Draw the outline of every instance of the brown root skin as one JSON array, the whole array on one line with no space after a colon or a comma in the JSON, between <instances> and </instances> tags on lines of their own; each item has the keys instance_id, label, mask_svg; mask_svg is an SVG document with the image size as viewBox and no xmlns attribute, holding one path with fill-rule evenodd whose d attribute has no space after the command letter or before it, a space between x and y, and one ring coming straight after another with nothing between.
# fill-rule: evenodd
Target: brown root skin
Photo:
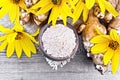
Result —
<instances>
[{"instance_id":1,"label":"brown root skin","mask_svg":"<svg viewBox=\"0 0 120 80\"><path fill-rule=\"evenodd\" d=\"M34 22L38 25L39 25L43 22L48 18L49 13L47 12L48 13L42 14L37 16L33 15Z\"/></svg>"},{"instance_id":2,"label":"brown root skin","mask_svg":"<svg viewBox=\"0 0 120 80\"><path fill-rule=\"evenodd\" d=\"M118 28L120 24L118 23L120 23L120 19L119 18L120 16L119 16L115 18L113 18L111 14L107 12L104 19L109 23L108 30L114 29L118 30L116 29ZM108 0L108 2L110 2L116 10L120 13L120 0Z\"/></svg>"},{"instance_id":3,"label":"brown root skin","mask_svg":"<svg viewBox=\"0 0 120 80\"><path fill-rule=\"evenodd\" d=\"M109 65L104 65L103 60L103 54L95 54L97 55L92 55L93 62L96 66L96 69L100 71L102 75L103 74L107 71Z\"/></svg>"},{"instance_id":4,"label":"brown root skin","mask_svg":"<svg viewBox=\"0 0 120 80\"><path fill-rule=\"evenodd\" d=\"M108 24L113 18L112 14L111 14L107 12L106 13L104 19Z\"/></svg>"},{"instance_id":5,"label":"brown root skin","mask_svg":"<svg viewBox=\"0 0 120 80\"><path fill-rule=\"evenodd\" d=\"M21 25L23 25L29 22L30 18L30 13L27 13L25 10L21 9L20 20Z\"/></svg>"},{"instance_id":6,"label":"brown root skin","mask_svg":"<svg viewBox=\"0 0 120 80\"><path fill-rule=\"evenodd\" d=\"M92 60L93 58L93 62L95 65L97 70L98 70L103 74L110 69L111 70L111 68L110 67L111 63L110 61L108 65L104 65L103 60L103 54L92 55L91 53ZM119 16L115 18L113 18L113 16L109 13L106 11L106 13L104 17L104 20L108 23L109 23L108 28L109 32L111 29L115 29L120 31L120 16ZM108 0L116 9L120 14L120 0Z\"/></svg>"},{"instance_id":7,"label":"brown root skin","mask_svg":"<svg viewBox=\"0 0 120 80\"><path fill-rule=\"evenodd\" d=\"M97 27L100 31L101 32L105 34L106 34L106 30L105 26L100 23L97 17L94 16L93 11L92 9L89 14L88 20L85 25L86 25L84 31L83 29L82 35L83 41L90 41L90 39L96 35L98 35L97 31L96 30Z\"/></svg>"},{"instance_id":8,"label":"brown root skin","mask_svg":"<svg viewBox=\"0 0 120 80\"><path fill-rule=\"evenodd\" d=\"M118 4L119 0L108 0L108 2L110 2L114 8L116 8Z\"/></svg>"},{"instance_id":9,"label":"brown root skin","mask_svg":"<svg viewBox=\"0 0 120 80\"><path fill-rule=\"evenodd\" d=\"M101 33L106 34L107 32L105 26L100 23L97 17L94 16L93 11L92 9L89 14L88 21L86 23L82 32L82 37L84 45L84 47L87 51L88 55L92 56L90 50L91 47L93 46L90 42L90 41L94 36L99 35L99 34L96 29L98 29ZM82 24L81 26L83 26ZM82 31L82 28L81 29Z\"/></svg>"},{"instance_id":10,"label":"brown root skin","mask_svg":"<svg viewBox=\"0 0 120 80\"><path fill-rule=\"evenodd\" d=\"M103 15L99 7L97 6L95 6L94 13L94 15L100 19L104 19L107 23L110 23L111 22L113 18L112 14L110 14L110 13L106 11L105 15L104 13ZM119 12L120 12L120 0L108 0L108 2L110 2L115 9Z\"/></svg>"},{"instance_id":11,"label":"brown root skin","mask_svg":"<svg viewBox=\"0 0 120 80\"><path fill-rule=\"evenodd\" d=\"M104 13L103 15L99 7L97 6L95 6L94 11L94 15L98 18L103 19L105 17Z\"/></svg>"},{"instance_id":12,"label":"brown root skin","mask_svg":"<svg viewBox=\"0 0 120 80\"><path fill-rule=\"evenodd\" d=\"M112 13L111 15L110 13L106 11L105 15L104 13L103 15L99 7L97 5L94 9L94 14L97 18L102 19L106 20L104 21L108 23L113 19Z\"/></svg>"},{"instance_id":13,"label":"brown root skin","mask_svg":"<svg viewBox=\"0 0 120 80\"><path fill-rule=\"evenodd\" d=\"M108 27L108 28L109 33L111 29L115 29L119 31L120 31L120 16L115 18L110 22L110 23Z\"/></svg>"},{"instance_id":14,"label":"brown root skin","mask_svg":"<svg viewBox=\"0 0 120 80\"><path fill-rule=\"evenodd\" d=\"M111 29L116 29L114 30L120 31L120 16L119 14L119 16L118 16L111 21L108 26L108 31L110 32ZM120 0L117 0L119 1L115 0L118 2L116 4L116 9L119 13L120 14L120 4ZM113 0L113 1L114 1L114 0Z\"/></svg>"},{"instance_id":15,"label":"brown root skin","mask_svg":"<svg viewBox=\"0 0 120 80\"><path fill-rule=\"evenodd\" d=\"M84 22L81 18L81 16L73 25L77 30L79 34L83 31L84 27L83 24L84 26Z\"/></svg>"},{"instance_id":16,"label":"brown root skin","mask_svg":"<svg viewBox=\"0 0 120 80\"><path fill-rule=\"evenodd\" d=\"M91 45L90 40L91 38L97 35L98 35L96 31L97 26L98 28L102 33L106 34L106 32L107 32L105 27L99 22L98 18L101 19L101 17L98 17L100 12L99 11L100 10L98 8L94 8L96 9L95 11L94 9L94 13L91 11L90 10L88 21L86 22L86 26L82 33L82 37L85 49L87 50L87 54L93 59L93 63L95 64L97 70L98 70L103 74L108 70L109 70L110 65L111 65L109 61L109 64L108 65L104 65L103 60L103 55L102 53L100 54L95 55L91 54L90 49L92 46L89 45ZM115 18L113 18L113 16L109 13L106 11L106 13L104 17L104 19L108 24L109 22L108 28L109 32L112 28L113 29L119 30L120 33L120 16L119 16ZM120 14L120 0L108 0L116 9ZM99 12L95 12L96 11L98 11Z\"/></svg>"},{"instance_id":17,"label":"brown root skin","mask_svg":"<svg viewBox=\"0 0 120 80\"><path fill-rule=\"evenodd\" d=\"M39 1L41 0L25 0L25 3L28 8L30 8L31 7Z\"/></svg>"},{"instance_id":18,"label":"brown root skin","mask_svg":"<svg viewBox=\"0 0 120 80\"><path fill-rule=\"evenodd\" d=\"M116 9L120 14L120 0L119 0L117 6L116 5Z\"/></svg>"},{"instance_id":19,"label":"brown root skin","mask_svg":"<svg viewBox=\"0 0 120 80\"><path fill-rule=\"evenodd\" d=\"M33 19L34 23L36 23L38 25L42 24L45 20L47 20L49 13L50 12L48 12L44 14L39 15L37 16L32 14L32 15L24 10L25 9L21 9L20 20L20 24L23 25L27 24L27 23L32 21ZM32 20L31 18L32 16Z\"/></svg>"},{"instance_id":20,"label":"brown root skin","mask_svg":"<svg viewBox=\"0 0 120 80\"><path fill-rule=\"evenodd\" d=\"M32 4L34 5L35 4L39 1L41 0L32 0Z\"/></svg>"},{"instance_id":21,"label":"brown root skin","mask_svg":"<svg viewBox=\"0 0 120 80\"><path fill-rule=\"evenodd\" d=\"M91 51L90 50L93 45L93 44L90 43L90 41L94 36L99 35L97 31L96 30L96 29L100 30L101 33L106 34L107 32L105 26L100 23L98 19L94 14L94 12L92 9L89 14L89 16L87 22L85 23L85 27L82 33L82 37L84 45L84 47L87 51L87 55L93 59L93 63L95 64L97 70L98 70L102 73L100 74L105 74L103 73L107 71L107 65L106 67L103 63L103 54L102 53L97 55L95 55L91 54Z\"/></svg>"},{"instance_id":22,"label":"brown root skin","mask_svg":"<svg viewBox=\"0 0 120 80\"><path fill-rule=\"evenodd\" d=\"M80 33L85 29L86 25L84 24L82 24L77 28L78 32L79 33Z\"/></svg>"},{"instance_id":23,"label":"brown root skin","mask_svg":"<svg viewBox=\"0 0 120 80\"><path fill-rule=\"evenodd\" d=\"M100 65L103 64L103 54L97 54L93 56L92 55L93 61L96 65Z\"/></svg>"}]
</instances>

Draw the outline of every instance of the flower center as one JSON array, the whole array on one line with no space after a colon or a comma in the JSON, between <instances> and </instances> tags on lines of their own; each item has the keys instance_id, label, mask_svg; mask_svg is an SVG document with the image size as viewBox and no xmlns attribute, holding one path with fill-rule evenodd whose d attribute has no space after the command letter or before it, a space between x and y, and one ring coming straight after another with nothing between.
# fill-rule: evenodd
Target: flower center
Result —
<instances>
[{"instance_id":1,"label":"flower center","mask_svg":"<svg viewBox=\"0 0 120 80\"><path fill-rule=\"evenodd\" d=\"M15 39L18 40L22 39L23 38L23 34L20 32L19 31Z\"/></svg>"},{"instance_id":2,"label":"flower center","mask_svg":"<svg viewBox=\"0 0 120 80\"><path fill-rule=\"evenodd\" d=\"M116 41L110 41L109 46L111 49L115 50L119 47L119 43Z\"/></svg>"},{"instance_id":3,"label":"flower center","mask_svg":"<svg viewBox=\"0 0 120 80\"><path fill-rule=\"evenodd\" d=\"M60 5L61 4L61 0L52 0L53 4L58 5Z\"/></svg>"},{"instance_id":4,"label":"flower center","mask_svg":"<svg viewBox=\"0 0 120 80\"><path fill-rule=\"evenodd\" d=\"M19 3L20 0L13 0L14 3Z\"/></svg>"}]
</instances>

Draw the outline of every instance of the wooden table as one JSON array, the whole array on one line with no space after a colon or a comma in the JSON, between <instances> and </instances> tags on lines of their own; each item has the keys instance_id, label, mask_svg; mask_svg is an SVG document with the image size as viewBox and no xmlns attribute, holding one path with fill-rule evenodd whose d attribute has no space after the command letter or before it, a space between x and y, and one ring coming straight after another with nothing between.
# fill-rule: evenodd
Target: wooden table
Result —
<instances>
[{"instance_id":1,"label":"wooden table","mask_svg":"<svg viewBox=\"0 0 120 80\"><path fill-rule=\"evenodd\" d=\"M75 57L71 61L71 62L66 65L62 68L58 68L58 70L57 71L53 70L52 69L47 63L41 53L39 53L36 55L32 55L32 58L27 58L27 57L23 55L21 59L17 59L16 55L14 55L9 59L10 58L6 58L6 56L5 52L1 52L0 55L0 80L120 80L120 70L114 75L111 74L111 72L107 72L105 75L101 75L95 68L93 62L92 64L92 60L86 57L86 52L84 51L82 43L80 43L80 48ZM0 21L0 24L5 24L6 19L2 19L4 20ZM10 23L6 24L7 25Z\"/></svg>"}]
</instances>

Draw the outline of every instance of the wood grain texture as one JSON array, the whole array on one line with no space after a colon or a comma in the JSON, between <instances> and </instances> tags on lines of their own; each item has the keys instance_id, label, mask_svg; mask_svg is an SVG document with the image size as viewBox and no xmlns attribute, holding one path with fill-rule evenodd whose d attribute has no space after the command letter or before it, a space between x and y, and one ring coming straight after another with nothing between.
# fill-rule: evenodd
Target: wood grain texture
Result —
<instances>
[{"instance_id":1,"label":"wood grain texture","mask_svg":"<svg viewBox=\"0 0 120 80\"><path fill-rule=\"evenodd\" d=\"M37 52L39 53L36 55L32 55L32 58L28 58L25 56L23 54L21 59L17 59L16 55L14 54L10 59L6 57L5 51L1 52L0 55L0 80L120 80L120 70L114 75L111 74L111 72L107 72L105 75L101 75L95 68L93 62L92 64L92 60L86 57L86 53L80 40L80 46L79 50L74 58L74 59L70 60L72 61L66 65L62 68L58 68L58 70L57 71L53 70L52 69L47 63L41 53ZM4 19L2 23L2 21L0 21L0 24L4 24Z\"/></svg>"},{"instance_id":2,"label":"wood grain texture","mask_svg":"<svg viewBox=\"0 0 120 80\"><path fill-rule=\"evenodd\" d=\"M39 53L36 55L32 55L32 58L27 58L27 57L23 55L21 59L17 59L16 55L13 55L10 59L5 57L5 52L1 53L0 56L0 80L119 80L120 70L118 71L116 75L112 75L111 72L108 72L104 75L102 75L95 69L91 59L87 58L84 50L81 44L80 48L83 51L78 51L78 52L74 58L74 59L70 60L72 61L66 65L62 68L59 68L57 71L53 70L52 69L47 63L41 53Z\"/></svg>"}]
</instances>

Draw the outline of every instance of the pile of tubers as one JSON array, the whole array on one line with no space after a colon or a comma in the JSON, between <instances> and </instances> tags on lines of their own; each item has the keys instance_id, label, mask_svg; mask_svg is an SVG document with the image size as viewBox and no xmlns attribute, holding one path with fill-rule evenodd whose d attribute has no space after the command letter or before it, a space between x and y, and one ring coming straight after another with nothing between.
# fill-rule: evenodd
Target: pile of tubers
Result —
<instances>
[{"instance_id":1,"label":"pile of tubers","mask_svg":"<svg viewBox=\"0 0 120 80\"><path fill-rule=\"evenodd\" d=\"M26 24L32 20L35 21L33 22L37 24L35 25L39 25L43 23L41 22L44 22L46 20L47 20L49 13L49 12L39 15L33 15L32 13L28 13L28 12L22 9L21 9L20 13L21 11L20 18L20 22L22 25ZM28 8L32 7L34 5L39 1L41 0L25 0L25 3L27 7ZM31 18L32 18L32 19L31 20Z\"/></svg>"},{"instance_id":2,"label":"pile of tubers","mask_svg":"<svg viewBox=\"0 0 120 80\"><path fill-rule=\"evenodd\" d=\"M109 70L111 63L111 61L108 65L104 65L103 60L103 53L98 54L94 55L92 54L90 50L93 45L93 44L90 43L90 40L95 36L100 34L96 31L96 28L99 29L99 30L102 34L106 34L110 32L111 29L113 29L117 30L118 34L120 34L120 16L115 17L111 16L113 15L111 14L106 11L105 15L104 13L103 15L102 12L100 10L99 6L96 5L98 4L96 4L93 9L89 12L89 16L87 21L85 23L81 24L80 25L77 29L79 34L80 32L82 35L82 36L84 47L85 48L87 52L87 56L92 58L93 62L95 65L97 70L98 70L102 73L100 74L104 74L107 70ZM120 14L120 0L108 0L114 7Z\"/></svg>"}]
</instances>

